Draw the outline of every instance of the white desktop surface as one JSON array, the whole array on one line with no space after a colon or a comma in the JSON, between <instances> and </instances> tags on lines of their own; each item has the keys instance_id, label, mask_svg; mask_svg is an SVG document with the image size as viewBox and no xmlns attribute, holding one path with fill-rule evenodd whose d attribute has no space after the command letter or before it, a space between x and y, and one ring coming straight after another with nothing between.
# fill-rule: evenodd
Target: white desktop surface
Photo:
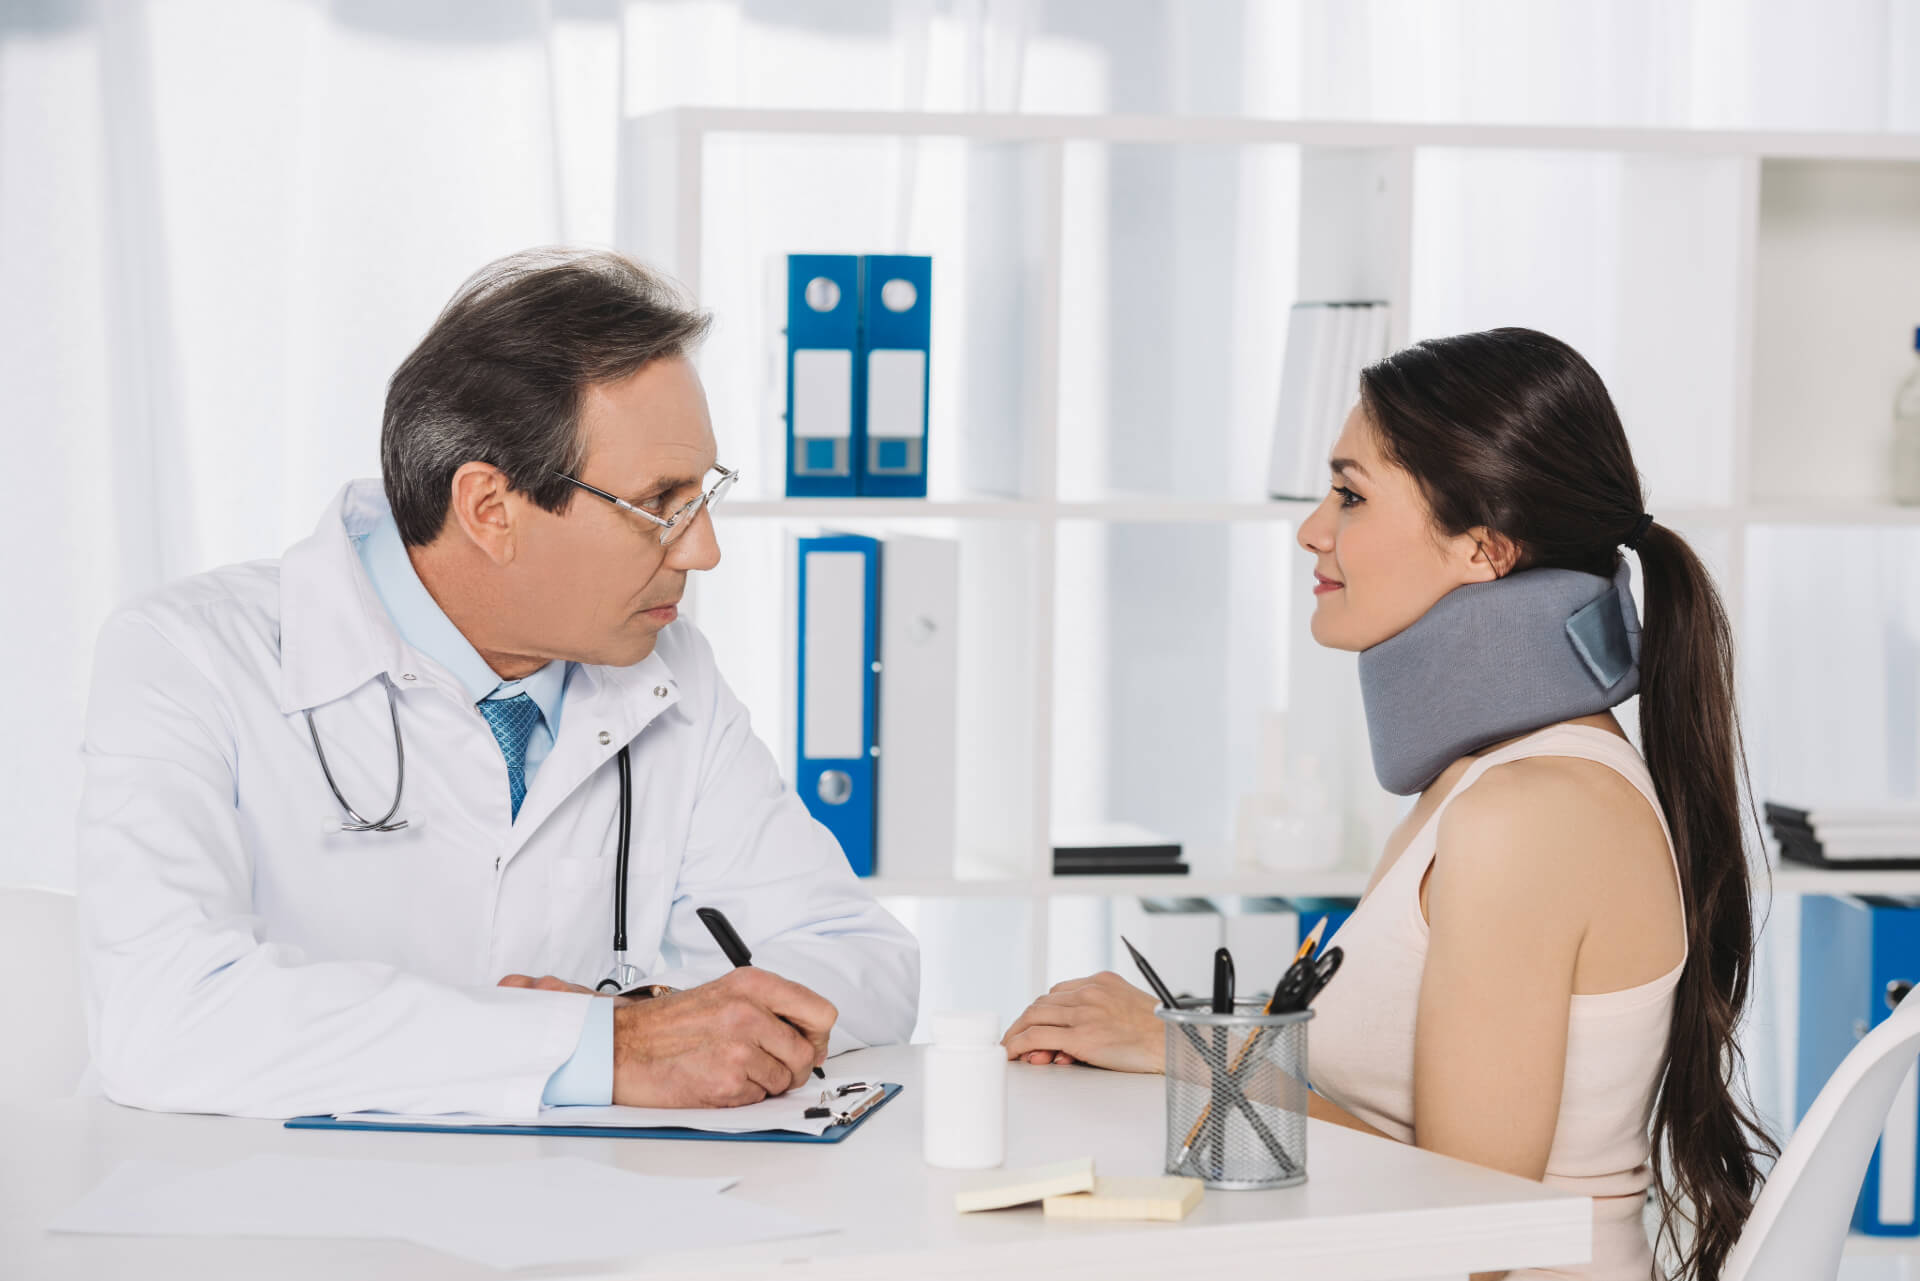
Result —
<instances>
[{"instance_id":1,"label":"white desktop surface","mask_svg":"<svg viewBox=\"0 0 1920 1281\"><path fill-rule=\"evenodd\" d=\"M1046 1221L1038 1206L964 1216L953 1212L953 1193L980 1175L928 1168L920 1159L920 1047L887 1047L834 1059L834 1075L901 1082L906 1090L839 1145L285 1130L277 1121L146 1113L92 1098L0 1103L0 1274L8 1279L140 1277L141 1281L405 1277L406 1281L514 1277L764 1275L859 1279L970 1278L1028 1270L1051 1281L1167 1280L1181 1276L1282 1275L1337 1281L1464 1277L1469 1271L1582 1262L1590 1250L1591 1202L1534 1183L1322 1123L1310 1124L1307 1184L1273 1192L1212 1191L1182 1224ZM44 1226L128 1158L215 1165L267 1152L449 1163L572 1155L654 1174L742 1176L732 1195L816 1217L843 1229L826 1236L573 1267L499 1272L414 1245L384 1241L154 1238L49 1234ZM1162 1172L1163 1078L1016 1063L1009 1068L1007 1166L1021 1168L1090 1154L1103 1175ZM647 1206L634 1206L634 1240L645 1241Z\"/></svg>"}]
</instances>

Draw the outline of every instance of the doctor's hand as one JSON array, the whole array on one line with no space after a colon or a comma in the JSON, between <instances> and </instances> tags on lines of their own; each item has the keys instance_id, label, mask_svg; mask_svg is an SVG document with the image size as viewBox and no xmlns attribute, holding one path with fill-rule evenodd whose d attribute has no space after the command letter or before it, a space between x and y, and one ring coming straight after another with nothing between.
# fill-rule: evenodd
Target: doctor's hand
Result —
<instances>
[{"instance_id":1,"label":"doctor's hand","mask_svg":"<svg viewBox=\"0 0 1920 1281\"><path fill-rule=\"evenodd\" d=\"M1165 1027L1153 1012L1159 1003L1153 995L1136 988L1112 972L1064 981L1036 1000L1010 1027L1002 1040L1010 1058L1040 1064L1083 1062L1114 1070L1149 1073L1164 1072Z\"/></svg>"},{"instance_id":2,"label":"doctor's hand","mask_svg":"<svg viewBox=\"0 0 1920 1281\"><path fill-rule=\"evenodd\" d=\"M648 1000L620 1000L614 1011L614 1104L655 1107L728 1107L748 1104L785 1092L804 1081L826 1057L828 1035L838 1015L832 1003L805 987L748 965L706 984Z\"/></svg>"}]
</instances>

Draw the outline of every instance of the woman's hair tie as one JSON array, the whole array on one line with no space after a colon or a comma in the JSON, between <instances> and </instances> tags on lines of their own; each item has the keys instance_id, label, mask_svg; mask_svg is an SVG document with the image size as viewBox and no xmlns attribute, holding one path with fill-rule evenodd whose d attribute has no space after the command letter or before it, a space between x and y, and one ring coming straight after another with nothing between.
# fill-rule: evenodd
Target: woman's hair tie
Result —
<instances>
[{"instance_id":1,"label":"woman's hair tie","mask_svg":"<svg viewBox=\"0 0 1920 1281\"><path fill-rule=\"evenodd\" d=\"M1643 512L1637 519L1632 529L1622 540L1622 544L1629 549L1634 549L1650 528L1654 522L1652 515Z\"/></svg>"}]
</instances>

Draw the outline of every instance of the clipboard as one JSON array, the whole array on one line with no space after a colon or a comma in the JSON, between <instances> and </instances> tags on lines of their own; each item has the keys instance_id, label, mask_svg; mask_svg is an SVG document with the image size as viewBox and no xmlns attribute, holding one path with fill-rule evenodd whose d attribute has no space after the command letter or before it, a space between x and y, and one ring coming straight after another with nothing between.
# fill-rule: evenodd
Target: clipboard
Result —
<instances>
[{"instance_id":1,"label":"clipboard","mask_svg":"<svg viewBox=\"0 0 1920 1281\"><path fill-rule=\"evenodd\" d=\"M830 1126L819 1135L783 1130L724 1132L675 1127L540 1126L465 1126L347 1121L324 1115L290 1118L283 1126L290 1129L388 1131L448 1134L474 1134L575 1137L832 1144L841 1142L903 1089L898 1083L880 1083L880 1092L854 1106L845 1122Z\"/></svg>"}]
</instances>

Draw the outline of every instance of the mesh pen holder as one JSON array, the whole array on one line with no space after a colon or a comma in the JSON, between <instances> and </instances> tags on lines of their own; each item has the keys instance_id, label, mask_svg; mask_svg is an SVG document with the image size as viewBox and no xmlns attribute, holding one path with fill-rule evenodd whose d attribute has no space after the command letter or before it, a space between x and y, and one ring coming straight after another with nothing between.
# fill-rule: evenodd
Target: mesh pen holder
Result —
<instances>
[{"instance_id":1,"label":"mesh pen holder","mask_svg":"<svg viewBox=\"0 0 1920 1281\"><path fill-rule=\"evenodd\" d=\"M1260 1002L1242 1001L1233 1014L1212 1014L1208 1008L1160 1008L1155 1013L1166 1023L1166 1173L1201 1178L1210 1189L1273 1189L1303 1183L1307 1176L1307 1025L1313 1011L1263 1015Z\"/></svg>"}]
</instances>

